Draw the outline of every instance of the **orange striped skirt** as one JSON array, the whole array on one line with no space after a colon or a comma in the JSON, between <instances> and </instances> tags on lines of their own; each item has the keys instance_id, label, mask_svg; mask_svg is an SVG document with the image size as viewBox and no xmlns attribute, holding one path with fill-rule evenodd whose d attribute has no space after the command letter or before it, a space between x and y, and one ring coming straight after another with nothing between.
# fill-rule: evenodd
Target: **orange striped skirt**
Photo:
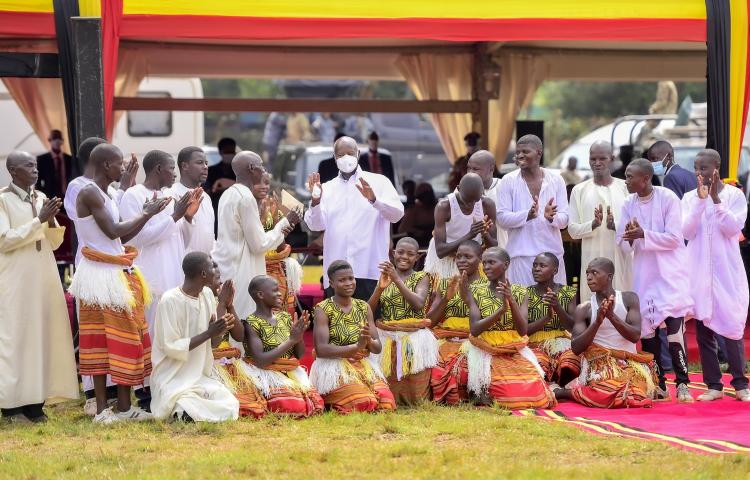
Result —
<instances>
[{"instance_id":1,"label":"orange striped skirt","mask_svg":"<svg viewBox=\"0 0 750 480\"><path fill-rule=\"evenodd\" d=\"M382 373L376 372L379 367L368 358L336 359L317 358L311 369L311 381L319 390L327 392L321 395L327 408L343 414L355 412L391 411L396 409L396 403L393 395L389 387L382 379ZM319 386L320 377L338 377L338 385L329 391L327 385Z\"/></svg>"},{"instance_id":2,"label":"orange striped skirt","mask_svg":"<svg viewBox=\"0 0 750 480\"><path fill-rule=\"evenodd\" d=\"M151 344L144 312L144 292L139 277L133 273L123 272L136 302L129 312L98 307L81 302L79 315L80 349L80 375L110 375L114 384L133 386L142 384L144 380L151 372Z\"/></svg>"},{"instance_id":3,"label":"orange striped skirt","mask_svg":"<svg viewBox=\"0 0 750 480\"><path fill-rule=\"evenodd\" d=\"M576 355L570 350L566 350L552 354L548 353L542 348L541 343L530 343L529 347L538 359L540 365L545 373L545 379L549 382L559 382L563 387L565 383L573 380L580 374L581 362L580 356Z\"/></svg>"},{"instance_id":4,"label":"orange striped skirt","mask_svg":"<svg viewBox=\"0 0 750 480\"><path fill-rule=\"evenodd\" d=\"M579 385L571 389L571 395L575 401L589 407L602 408L628 408L651 407L654 387L658 382L653 363L653 357L648 353L634 354L618 350L607 349L596 345L591 345L583 354L584 359L581 376Z\"/></svg>"},{"instance_id":5,"label":"orange striped skirt","mask_svg":"<svg viewBox=\"0 0 750 480\"><path fill-rule=\"evenodd\" d=\"M466 360L466 356L460 353L461 347L465 340L458 341L446 340L439 346L439 352L440 358L437 366L433 367L431 374L430 383L432 390L433 400L438 403L443 403L449 405L456 405L463 401L467 401L469 396L467 391L468 373L468 365Z\"/></svg>"}]
</instances>

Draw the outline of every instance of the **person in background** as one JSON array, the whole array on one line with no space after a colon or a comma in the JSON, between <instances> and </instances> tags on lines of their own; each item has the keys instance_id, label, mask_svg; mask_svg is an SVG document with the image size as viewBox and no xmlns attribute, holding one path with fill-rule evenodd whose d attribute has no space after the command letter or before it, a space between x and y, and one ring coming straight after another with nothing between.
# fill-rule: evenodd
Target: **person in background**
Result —
<instances>
[{"instance_id":1,"label":"person in background","mask_svg":"<svg viewBox=\"0 0 750 480\"><path fill-rule=\"evenodd\" d=\"M217 146L221 161L217 164L209 167L204 187L204 191L209 194L213 206L214 212L218 212L219 199L225 190L235 183L236 176L232 169L232 163L237 147L235 140L231 138L225 137L220 139Z\"/></svg>"},{"instance_id":2,"label":"person in background","mask_svg":"<svg viewBox=\"0 0 750 480\"><path fill-rule=\"evenodd\" d=\"M448 180L449 191L454 191L458 186L461 179L467 172L469 158L479 149L479 142L481 135L476 132L469 132L464 137L464 141L467 153L456 160L449 173Z\"/></svg>"},{"instance_id":3,"label":"person in background","mask_svg":"<svg viewBox=\"0 0 750 480\"><path fill-rule=\"evenodd\" d=\"M277 154L278 147L284 137L287 126L287 115L277 112L271 112L268 117L265 124L262 140L262 157L264 161L270 167L273 163ZM234 156L234 152L232 152L232 157Z\"/></svg>"},{"instance_id":4,"label":"person in background","mask_svg":"<svg viewBox=\"0 0 750 480\"><path fill-rule=\"evenodd\" d=\"M335 141L336 129L336 123L330 113L321 113L313 122L312 126L313 130L317 133L318 139L322 144L327 145L331 144Z\"/></svg>"},{"instance_id":5,"label":"person in background","mask_svg":"<svg viewBox=\"0 0 750 480\"><path fill-rule=\"evenodd\" d=\"M305 113L295 112L288 117L286 124L286 136L285 141L290 144L296 144L308 142L312 139L311 125Z\"/></svg>"},{"instance_id":6,"label":"person in background","mask_svg":"<svg viewBox=\"0 0 750 480\"><path fill-rule=\"evenodd\" d=\"M0 406L4 423L43 423L48 419L43 410L43 404L78 398L78 385L68 312L53 253L62 242L63 230L54 220L63 203L59 198L47 199L43 193L33 190L37 179L37 160L28 153L15 151L8 156L6 166L12 179L10 185L0 190L0 278L3 286L0 290L0 300L3 311L0 323L0 363L2 370L0 377Z\"/></svg>"},{"instance_id":7,"label":"person in background","mask_svg":"<svg viewBox=\"0 0 750 480\"><path fill-rule=\"evenodd\" d=\"M406 198L406 202L404 204L405 208L413 206L415 202L416 187L416 183L412 180L405 180L402 184L402 191Z\"/></svg>"},{"instance_id":8,"label":"person in background","mask_svg":"<svg viewBox=\"0 0 750 480\"><path fill-rule=\"evenodd\" d=\"M50 133L48 140L50 148L48 152L37 157L37 162L38 178L36 184L36 189L43 192L49 198L64 198L68 183L80 174L77 167L74 163L72 157L61 150L64 142L61 130L53 129Z\"/></svg>"},{"instance_id":9,"label":"person in background","mask_svg":"<svg viewBox=\"0 0 750 480\"><path fill-rule=\"evenodd\" d=\"M395 188L395 183L394 170L391 155L378 152L379 140L378 132L372 131L368 137L368 151L360 154L359 161L362 166L363 170L368 171L372 173L381 174L388 178L388 179Z\"/></svg>"},{"instance_id":10,"label":"person in background","mask_svg":"<svg viewBox=\"0 0 750 480\"><path fill-rule=\"evenodd\" d=\"M427 248L430 242L435 225L434 212L438 202L432 187L429 183L421 183L416 187L414 205L405 207L405 214L399 225L398 234L405 234L415 239L418 243L420 248Z\"/></svg>"},{"instance_id":11,"label":"person in background","mask_svg":"<svg viewBox=\"0 0 750 480\"><path fill-rule=\"evenodd\" d=\"M697 189L697 181L695 175L675 162L673 148L669 142L661 140L651 145L646 153L647 158L652 164L655 176L663 176L663 186L674 192L680 200L682 199L685 193Z\"/></svg>"},{"instance_id":12,"label":"person in background","mask_svg":"<svg viewBox=\"0 0 750 480\"><path fill-rule=\"evenodd\" d=\"M470 157L467 166L467 173L475 173L481 177L485 188L484 195L491 199L496 204L496 209L499 202L499 191L500 179L496 177L497 171L495 158L493 154L486 150L479 150ZM499 226L496 217L492 220L495 222L497 243L499 247L504 248L507 243L507 232Z\"/></svg>"},{"instance_id":13,"label":"person in background","mask_svg":"<svg viewBox=\"0 0 750 480\"><path fill-rule=\"evenodd\" d=\"M577 170L577 165L578 159L574 156L569 157L566 169L561 172L561 176L565 182L566 186L573 185L577 185L583 181L581 174Z\"/></svg>"}]
</instances>

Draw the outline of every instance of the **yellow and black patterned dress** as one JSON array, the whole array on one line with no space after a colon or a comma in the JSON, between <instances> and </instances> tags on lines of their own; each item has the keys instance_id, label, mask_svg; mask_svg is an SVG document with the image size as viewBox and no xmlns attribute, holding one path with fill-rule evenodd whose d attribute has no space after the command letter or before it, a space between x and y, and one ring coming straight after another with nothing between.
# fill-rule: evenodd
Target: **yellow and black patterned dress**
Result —
<instances>
[{"instance_id":1,"label":"yellow and black patterned dress","mask_svg":"<svg viewBox=\"0 0 750 480\"><path fill-rule=\"evenodd\" d=\"M493 345L514 342L520 340L520 335L517 333L511 310L508 308L502 317L499 318L491 327L479 336ZM472 284L471 293L480 310L480 316L485 319L504 307L505 300L497 296L491 289L489 280L483 279ZM515 301L519 305L523 303L526 293L525 287L515 284L511 284L511 293ZM491 333L492 332L510 332L505 334Z\"/></svg>"},{"instance_id":2,"label":"yellow and black patterned dress","mask_svg":"<svg viewBox=\"0 0 750 480\"><path fill-rule=\"evenodd\" d=\"M469 307L463 300L458 291L447 303L444 309L444 318L442 322L434 328L435 333L438 338L447 338L451 337L452 332L461 333L463 337L468 336L469 328ZM437 287L443 297L445 296L451 279L449 277L439 280ZM470 284L470 289L476 282L480 282L481 278Z\"/></svg>"},{"instance_id":3,"label":"yellow and black patterned dress","mask_svg":"<svg viewBox=\"0 0 750 480\"><path fill-rule=\"evenodd\" d=\"M412 319L424 319L426 314L427 301L421 310L416 310L407 302L399 290L395 283L391 282L382 293L380 299L381 318L385 321L390 321ZM429 277L426 272L421 271L413 272L404 282L406 287L413 292L416 291L418 285L423 279ZM426 298L429 298L430 290Z\"/></svg>"},{"instance_id":4,"label":"yellow and black patterned dress","mask_svg":"<svg viewBox=\"0 0 750 480\"><path fill-rule=\"evenodd\" d=\"M346 313L330 298L319 303L317 307L325 312L329 320L329 343L340 346L345 346L353 344L357 342L359 338L359 333L362 326L367 324L367 318L368 304L362 300L356 299L352 299L352 305L350 311Z\"/></svg>"},{"instance_id":5,"label":"yellow and black patterned dress","mask_svg":"<svg viewBox=\"0 0 750 480\"><path fill-rule=\"evenodd\" d=\"M295 300L294 293L289 290L287 276L286 259L291 255L291 246L286 243L281 251L273 250L266 252L265 257L267 274L277 280L283 301L282 309L292 313L295 309ZM271 231L284 216L277 204L275 200L269 197L260 202L259 206L261 222L265 232Z\"/></svg>"},{"instance_id":6,"label":"yellow and black patterned dress","mask_svg":"<svg viewBox=\"0 0 750 480\"><path fill-rule=\"evenodd\" d=\"M280 312L275 314L276 320L276 325L271 325L267 320L251 314L246 320L249 325L256 333L261 340L263 345L263 351L266 352L274 349L284 342L288 340L291 335L292 319L291 315L286 312ZM288 359L294 357L294 347L290 347L280 358ZM245 352L249 355L249 349L246 340L245 345Z\"/></svg>"},{"instance_id":7,"label":"yellow and black patterned dress","mask_svg":"<svg viewBox=\"0 0 750 480\"><path fill-rule=\"evenodd\" d=\"M564 337L570 338L570 335L562 324L557 314L552 310L550 319L545 325L543 329L529 336L530 343L540 342L551 338ZM543 297L538 292L534 285L527 288L529 301L528 306L528 319L529 323L535 322L547 316L549 311L549 306L543 302ZM575 287L569 286L561 286L557 293L558 304L566 311L575 297L576 291Z\"/></svg>"},{"instance_id":8,"label":"yellow and black patterned dress","mask_svg":"<svg viewBox=\"0 0 750 480\"><path fill-rule=\"evenodd\" d=\"M552 310L550 319L542 330L532 333L529 338L529 345L539 361L540 365L545 372L545 378L549 381L554 381L566 383L576 377L580 372L580 357L574 354L571 349L571 335L562 324L558 315ZM549 312L549 306L543 302L542 297L534 286L530 286L527 290L529 295L528 314L529 323L537 321L547 316ZM576 292L575 286L561 286L557 293L558 302L563 309L567 310L570 304L574 300Z\"/></svg>"}]
</instances>

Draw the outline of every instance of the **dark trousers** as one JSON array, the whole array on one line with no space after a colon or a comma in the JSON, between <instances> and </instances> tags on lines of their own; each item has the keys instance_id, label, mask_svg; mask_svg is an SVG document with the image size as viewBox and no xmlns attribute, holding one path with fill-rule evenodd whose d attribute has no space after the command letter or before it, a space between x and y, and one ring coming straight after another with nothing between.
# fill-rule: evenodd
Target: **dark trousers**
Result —
<instances>
[{"instance_id":1,"label":"dark trousers","mask_svg":"<svg viewBox=\"0 0 750 480\"><path fill-rule=\"evenodd\" d=\"M24 406L7 409L0 409L3 417L8 417L20 414L24 415L30 419L41 417L44 415L43 409L44 403L43 401L42 403L26 405Z\"/></svg>"},{"instance_id":2,"label":"dark trousers","mask_svg":"<svg viewBox=\"0 0 750 480\"><path fill-rule=\"evenodd\" d=\"M355 291L353 297L364 301L368 301L375 289L378 281L369 279L356 278L356 286ZM329 287L324 290L325 298L331 298L334 294L333 288L329 286Z\"/></svg>"},{"instance_id":3,"label":"dark trousers","mask_svg":"<svg viewBox=\"0 0 750 480\"><path fill-rule=\"evenodd\" d=\"M731 340L714 332L700 321L696 320L697 338L700 354L704 382L709 389L723 391L722 375L718 357L717 339L722 338L725 346L725 353L730 372L732 376L731 385L738 391L748 388L748 379L745 375L745 367L744 344L743 340Z\"/></svg>"},{"instance_id":4,"label":"dark trousers","mask_svg":"<svg viewBox=\"0 0 750 480\"><path fill-rule=\"evenodd\" d=\"M679 333L681 336L681 341L668 341L668 348L672 361L672 367L675 373L677 385L689 383L687 367L688 360L684 343L684 332L683 328L684 320L682 317L677 318L669 317L665 320L667 335L674 335ZM643 350L649 353L653 354L655 362L657 366L660 387L665 389L666 385L665 371L662 362L661 357L662 345L658 330L652 338L645 338L641 340Z\"/></svg>"},{"instance_id":5,"label":"dark trousers","mask_svg":"<svg viewBox=\"0 0 750 480\"><path fill-rule=\"evenodd\" d=\"M666 329L659 329L658 333L660 338L661 344L661 358L662 366L665 371L669 371L672 370L672 363L671 356L669 350L669 346Z\"/></svg>"}]
</instances>

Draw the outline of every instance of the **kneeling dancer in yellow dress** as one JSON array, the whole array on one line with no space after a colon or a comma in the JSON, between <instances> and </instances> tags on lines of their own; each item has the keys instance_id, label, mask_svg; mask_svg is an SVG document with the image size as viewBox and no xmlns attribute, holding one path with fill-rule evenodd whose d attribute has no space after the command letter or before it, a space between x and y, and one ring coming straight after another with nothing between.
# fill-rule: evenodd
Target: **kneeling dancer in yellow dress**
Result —
<instances>
[{"instance_id":1,"label":"kneeling dancer in yellow dress","mask_svg":"<svg viewBox=\"0 0 750 480\"><path fill-rule=\"evenodd\" d=\"M305 348L303 335L309 324L309 315L306 311L299 319L280 309L285 301L278 283L273 277L262 275L254 278L249 284L249 292L256 304L256 311L248 317L245 323L245 339L244 343L246 354L244 365L245 372L251 377L266 400L268 411L280 414L303 417L323 412L323 400L314 388L299 361L304 355Z\"/></svg>"},{"instance_id":2,"label":"kneeling dancer in yellow dress","mask_svg":"<svg viewBox=\"0 0 750 480\"><path fill-rule=\"evenodd\" d=\"M510 263L510 257L506 251L497 246L485 251L482 257L483 268L488 280L470 290L465 275L460 284L461 295L469 306L471 335L462 348L462 353L466 355L468 371L468 391L481 403L494 403L505 408L548 408L556 405L554 395L544 382L544 373L535 356L528 346L526 310L527 312L526 288L519 285L511 285L506 278L506 272Z\"/></svg>"},{"instance_id":3,"label":"kneeling dancer in yellow dress","mask_svg":"<svg viewBox=\"0 0 750 480\"><path fill-rule=\"evenodd\" d=\"M331 263L327 272L334 296L316 305L314 321L314 337L316 358L311 368L310 380L322 396L327 407L344 414L356 411L394 410L397 406L379 365L369 353L380 353L382 348L368 303L353 297L356 287L356 282L352 268L346 261L338 260Z\"/></svg>"},{"instance_id":4,"label":"kneeling dancer in yellow dress","mask_svg":"<svg viewBox=\"0 0 750 480\"><path fill-rule=\"evenodd\" d=\"M375 322L384 348L376 357L388 381L391 390L398 404L413 405L430 399L430 380L431 370L438 362L438 341L430 329L430 320L426 318L426 305L430 291L430 279L428 273L414 271L413 268L419 256L418 243L412 238L406 237L399 240L394 251L394 264L387 262L380 265L382 273L378 286L368 302L373 312L380 311L380 318Z\"/></svg>"}]
</instances>

